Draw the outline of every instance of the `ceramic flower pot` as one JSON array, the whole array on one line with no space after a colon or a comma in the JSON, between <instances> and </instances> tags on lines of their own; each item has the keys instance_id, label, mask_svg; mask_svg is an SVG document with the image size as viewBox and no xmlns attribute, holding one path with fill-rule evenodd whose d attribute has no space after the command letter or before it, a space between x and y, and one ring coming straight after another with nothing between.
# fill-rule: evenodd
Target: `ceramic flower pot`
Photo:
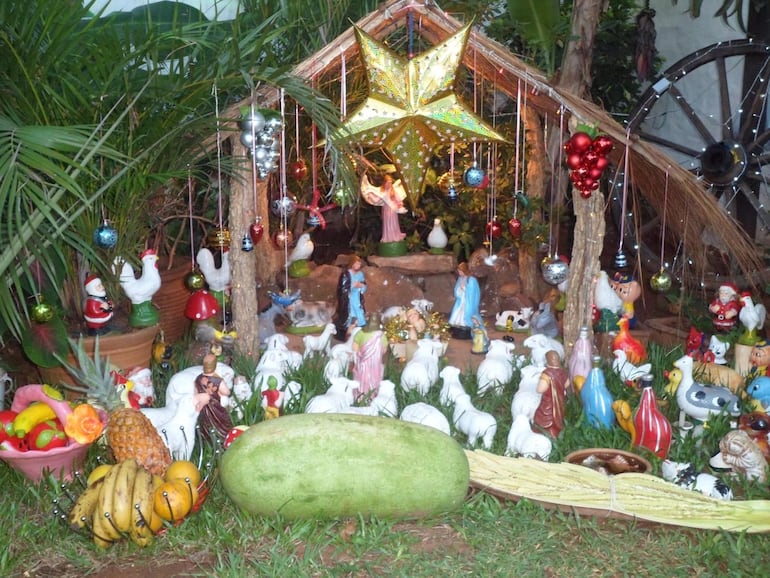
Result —
<instances>
[{"instance_id":1,"label":"ceramic flower pot","mask_svg":"<svg viewBox=\"0 0 770 578\"><path fill-rule=\"evenodd\" d=\"M77 469L81 468L91 444L84 445L71 441L68 446L53 449L46 451L33 451L21 452L12 448L0 449L0 458L12 468L18 471L34 482L39 482L49 472L58 479L70 480Z\"/></svg>"}]
</instances>

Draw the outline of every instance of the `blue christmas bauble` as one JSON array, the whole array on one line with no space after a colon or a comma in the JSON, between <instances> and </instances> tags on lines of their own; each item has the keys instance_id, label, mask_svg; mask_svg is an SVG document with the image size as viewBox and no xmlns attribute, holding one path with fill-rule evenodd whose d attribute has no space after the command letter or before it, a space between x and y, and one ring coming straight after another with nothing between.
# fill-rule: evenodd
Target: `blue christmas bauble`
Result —
<instances>
[{"instance_id":1,"label":"blue christmas bauble","mask_svg":"<svg viewBox=\"0 0 770 578\"><path fill-rule=\"evenodd\" d=\"M467 169L464 174L464 180L465 184L471 187L479 187L483 184L485 175L484 171L475 164Z\"/></svg>"},{"instance_id":2,"label":"blue christmas bauble","mask_svg":"<svg viewBox=\"0 0 770 578\"><path fill-rule=\"evenodd\" d=\"M118 233L116 229L107 223L104 223L95 230L93 234L93 242L99 247L103 249L110 249L116 246L118 239Z\"/></svg>"}]
</instances>

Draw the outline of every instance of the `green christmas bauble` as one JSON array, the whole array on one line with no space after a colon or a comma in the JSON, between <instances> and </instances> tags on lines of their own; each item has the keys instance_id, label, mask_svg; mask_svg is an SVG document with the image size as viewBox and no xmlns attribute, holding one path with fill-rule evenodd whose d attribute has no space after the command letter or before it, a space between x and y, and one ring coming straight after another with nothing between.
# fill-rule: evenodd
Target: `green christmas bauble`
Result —
<instances>
[{"instance_id":1,"label":"green christmas bauble","mask_svg":"<svg viewBox=\"0 0 770 578\"><path fill-rule=\"evenodd\" d=\"M41 324L46 323L52 320L54 316L54 310L52 306L43 302L39 302L31 309L30 316L33 321Z\"/></svg>"},{"instance_id":2,"label":"green christmas bauble","mask_svg":"<svg viewBox=\"0 0 770 578\"><path fill-rule=\"evenodd\" d=\"M663 268L657 273L652 275L650 279L650 285L653 290L657 292L664 292L671 289L673 282L671 274Z\"/></svg>"},{"instance_id":3,"label":"green christmas bauble","mask_svg":"<svg viewBox=\"0 0 770 578\"><path fill-rule=\"evenodd\" d=\"M185 278L185 285L190 291L194 291L199 290L204 288L206 284L205 278L200 272L196 271L190 271Z\"/></svg>"}]
</instances>

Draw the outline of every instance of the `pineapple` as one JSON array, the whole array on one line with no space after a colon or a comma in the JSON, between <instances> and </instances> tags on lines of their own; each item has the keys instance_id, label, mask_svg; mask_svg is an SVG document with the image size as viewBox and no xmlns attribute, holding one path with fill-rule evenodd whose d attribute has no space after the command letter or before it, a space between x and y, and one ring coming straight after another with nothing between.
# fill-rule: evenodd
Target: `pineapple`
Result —
<instances>
[{"instance_id":1,"label":"pineapple","mask_svg":"<svg viewBox=\"0 0 770 578\"><path fill-rule=\"evenodd\" d=\"M131 457L153 474L163 476L172 459L170 452L160 435L152 423L141 411L126 406L114 384L108 360L103 360L99 355L99 341L97 336L95 342L93 359L83 350L82 343L69 340L79 367L73 367L64 363L65 368L75 379L86 387L66 386L70 389L86 394L90 402L103 408L108 414L106 433L107 442L113 453L115 460L119 463Z\"/></svg>"}]
</instances>

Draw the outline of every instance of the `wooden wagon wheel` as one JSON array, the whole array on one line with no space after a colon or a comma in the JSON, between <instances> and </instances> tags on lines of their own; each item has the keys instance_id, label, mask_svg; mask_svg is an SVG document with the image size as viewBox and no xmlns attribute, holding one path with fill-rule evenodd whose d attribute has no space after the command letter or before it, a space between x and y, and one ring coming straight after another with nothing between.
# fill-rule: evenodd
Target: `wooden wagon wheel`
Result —
<instances>
[{"instance_id":1,"label":"wooden wagon wheel","mask_svg":"<svg viewBox=\"0 0 770 578\"><path fill-rule=\"evenodd\" d=\"M766 97L770 72L770 45L746 40L736 40L711 45L688 55L670 67L643 94L628 123L631 133L658 146L676 163L697 175L704 185L704 194L714 194L722 209L735 218L755 242L760 255L765 256L770 253L770 157L768 118ZM709 256L706 267L696 271L689 263L686 248L669 232L665 238L664 260L674 276L683 283L712 288L728 276L740 284L746 281L737 276L714 231L705 230L702 237L714 250ZM654 272L660 268L661 236L663 207L652 207L641 198L634 203L627 202L624 232L624 244L628 250L635 251L645 267ZM616 223L621 224L621 194L611 194L611 207ZM762 280L767 269L758 273Z\"/></svg>"}]
</instances>

